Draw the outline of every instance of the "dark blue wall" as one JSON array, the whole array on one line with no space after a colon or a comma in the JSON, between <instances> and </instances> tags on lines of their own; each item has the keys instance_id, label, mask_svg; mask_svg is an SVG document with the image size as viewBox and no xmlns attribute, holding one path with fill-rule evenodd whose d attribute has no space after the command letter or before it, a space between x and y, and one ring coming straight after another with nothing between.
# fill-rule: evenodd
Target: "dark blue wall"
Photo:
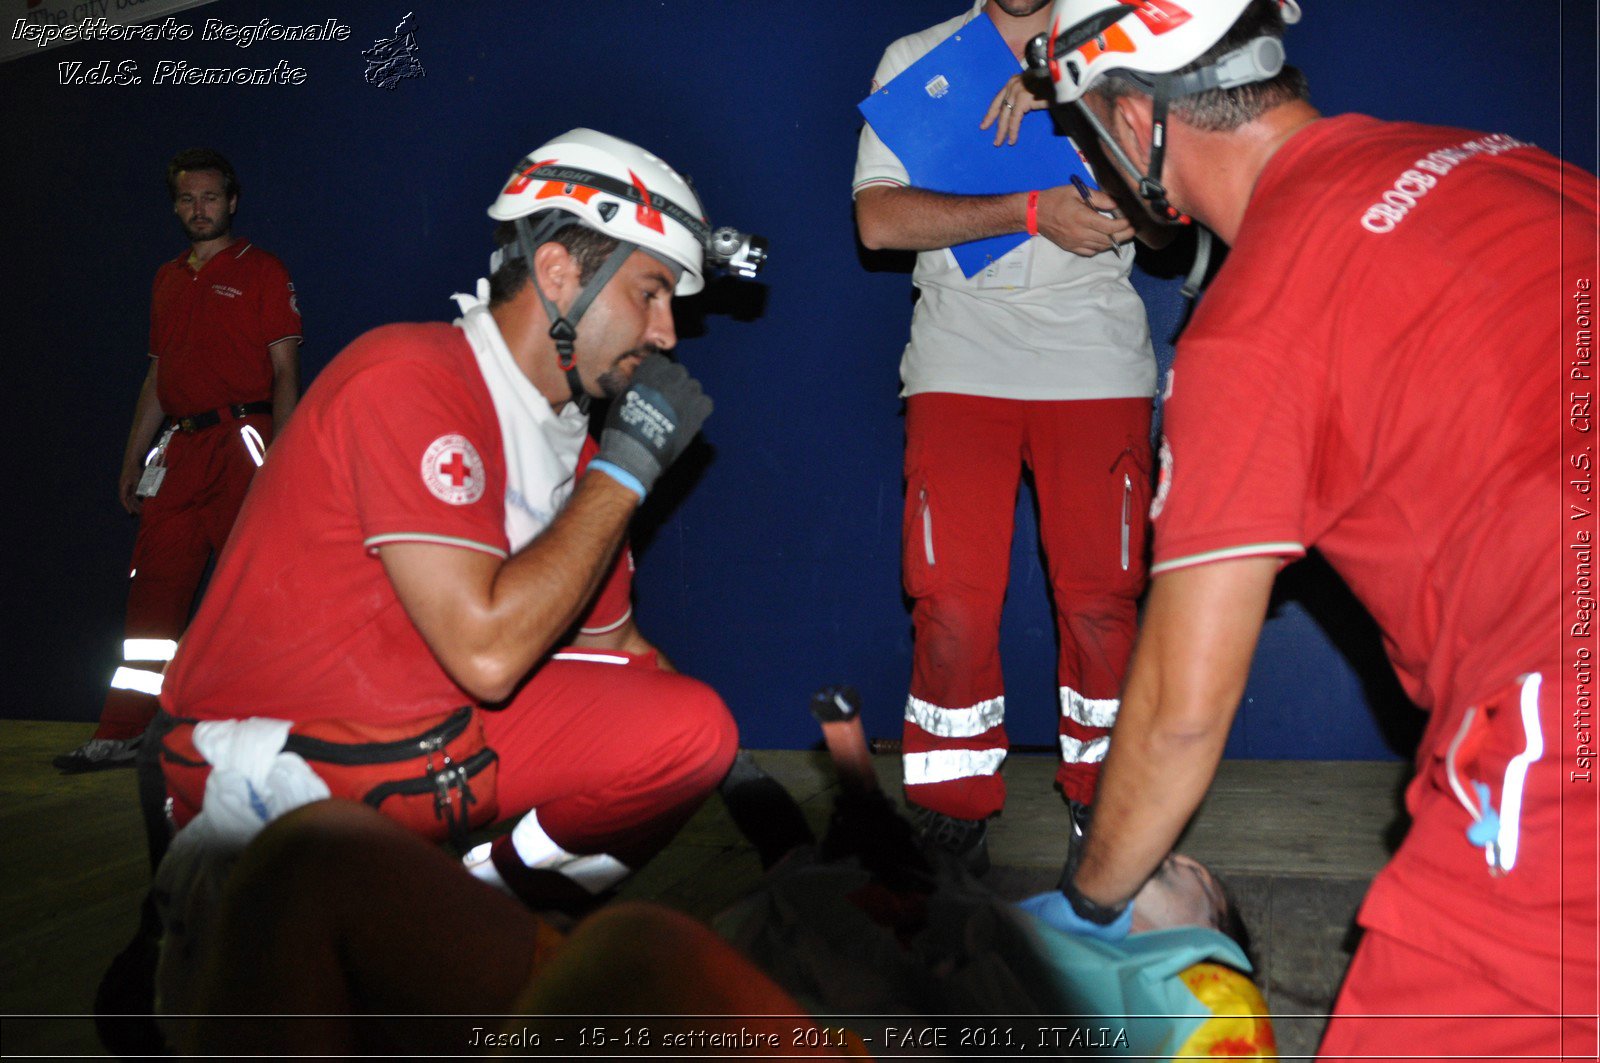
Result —
<instances>
[{"instance_id":1,"label":"dark blue wall","mask_svg":"<svg viewBox=\"0 0 1600 1063\"><path fill-rule=\"evenodd\" d=\"M9 425L8 646L12 647L7 717L92 719L114 663L132 524L114 502L116 472L144 360L148 283L156 264L183 246L161 185L164 162L180 146L212 144L231 156L246 185L237 228L284 258L295 276L305 317L307 378L358 333L382 321L450 317L448 297L483 273L489 225L482 211L518 156L571 125L591 125L643 143L694 177L713 218L769 235L775 252L762 289L721 286L682 307L683 356L719 402L690 468L651 503L642 533L638 612L649 635L726 695L752 746L806 746L815 738L803 701L818 683L847 679L862 688L871 732L894 735L909 668L910 629L898 582L901 433L896 368L909 317L909 278L859 256L848 196L860 98L886 42L958 11L962 0L811 4L725 0L600 0L564 5L508 0L407 0L403 4L225 0L177 15L183 21L312 23L335 13L354 30L349 43L69 45L0 65L0 190L5 352L18 404ZM1307 0L1308 15L1289 40L1321 106L1510 132L1594 168L1594 5ZM1376 655L1376 634L1327 571L1312 561L1286 571L1229 752L1239 756L1354 757L1390 755L1411 726ZM1025 495L1004 637L1015 740L1045 744L1054 732L1053 633ZM365 83L359 53L414 8L425 75L389 92ZM202 65L304 66L300 87L170 87L148 83L162 58ZM1164 360L1181 316L1170 264L1138 276ZM147 80L141 86L58 86L56 63L136 60Z\"/></svg>"}]
</instances>

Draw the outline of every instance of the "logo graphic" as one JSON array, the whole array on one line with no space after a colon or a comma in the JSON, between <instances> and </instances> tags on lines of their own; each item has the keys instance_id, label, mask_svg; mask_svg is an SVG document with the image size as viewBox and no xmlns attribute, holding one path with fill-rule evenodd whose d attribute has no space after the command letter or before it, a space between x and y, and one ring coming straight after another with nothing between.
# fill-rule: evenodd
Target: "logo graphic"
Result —
<instances>
[{"instance_id":1,"label":"logo graphic","mask_svg":"<svg viewBox=\"0 0 1600 1063\"><path fill-rule=\"evenodd\" d=\"M414 13L408 12L395 28L394 37L376 40L374 45L361 53L367 64L364 76L368 83L393 91L402 79L425 76L425 71L417 57L418 43L415 34Z\"/></svg>"},{"instance_id":2,"label":"logo graphic","mask_svg":"<svg viewBox=\"0 0 1600 1063\"><path fill-rule=\"evenodd\" d=\"M1184 7L1169 0L1137 0L1135 14L1153 34L1160 35L1181 26L1190 20L1192 16Z\"/></svg>"},{"instance_id":3,"label":"logo graphic","mask_svg":"<svg viewBox=\"0 0 1600 1063\"><path fill-rule=\"evenodd\" d=\"M421 477L432 495L450 505L467 505L477 501L484 495L486 480L483 463L477 449L463 435L449 434L438 438L427 448L421 463Z\"/></svg>"},{"instance_id":4,"label":"logo graphic","mask_svg":"<svg viewBox=\"0 0 1600 1063\"><path fill-rule=\"evenodd\" d=\"M660 233L665 233L660 211L649 205L652 201L651 194L640 177L630 169L629 175L642 200L637 209L636 219L639 224Z\"/></svg>"},{"instance_id":5,"label":"logo graphic","mask_svg":"<svg viewBox=\"0 0 1600 1063\"><path fill-rule=\"evenodd\" d=\"M1163 437L1159 452L1160 463L1157 490L1150 506L1149 518L1153 521L1159 517L1164 508L1170 488L1173 472L1173 457L1171 448L1167 439Z\"/></svg>"},{"instance_id":6,"label":"logo graphic","mask_svg":"<svg viewBox=\"0 0 1600 1063\"><path fill-rule=\"evenodd\" d=\"M632 429L631 435L658 451L665 446L669 434L675 430L675 424L667 413L634 390L629 390L626 395L624 406L620 414L621 421ZM660 395L651 389L653 395Z\"/></svg>"}]
</instances>

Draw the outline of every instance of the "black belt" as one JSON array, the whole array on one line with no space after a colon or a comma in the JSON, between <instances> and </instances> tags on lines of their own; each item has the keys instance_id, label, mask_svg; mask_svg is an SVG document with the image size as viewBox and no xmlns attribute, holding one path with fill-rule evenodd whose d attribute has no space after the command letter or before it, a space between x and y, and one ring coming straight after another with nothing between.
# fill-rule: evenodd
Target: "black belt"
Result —
<instances>
[{"instance_id":1,"label":"black belt","mask_svg":"<svg viewBox=\"0 0 1600 1063\"><path fill-rule=\"evenodd\" d=\"M189 433L197 432L219 424L224 419L240 419L249 415L272 414L273 405L271 401L263 400L254 402L236 404L175 419L175 425L179 430Z\"/></svg>"}]
</instances>

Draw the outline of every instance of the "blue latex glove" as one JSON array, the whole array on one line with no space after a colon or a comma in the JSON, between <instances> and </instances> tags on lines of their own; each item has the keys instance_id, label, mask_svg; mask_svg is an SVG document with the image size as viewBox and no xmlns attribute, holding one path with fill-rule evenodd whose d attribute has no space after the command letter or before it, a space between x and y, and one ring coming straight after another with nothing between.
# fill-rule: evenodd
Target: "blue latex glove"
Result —
<instances>
[{"instance_id":1,"label":"blue latex glove","mask_svg":"<svg viewBox=\"0 0 1600 1063\"><path fill-rule=\"evenodd\" d=\"M1132 925L1133 903L1129 903L1112 923L1103 925L1084 919L1075 912L1064 894L1058 890L1050 890L1019 901L1017 907L1034 916L1053 928L1066 933L1093 938L1110 943L1120 942L1127 937Z\"/></svg>"}]
</instances>

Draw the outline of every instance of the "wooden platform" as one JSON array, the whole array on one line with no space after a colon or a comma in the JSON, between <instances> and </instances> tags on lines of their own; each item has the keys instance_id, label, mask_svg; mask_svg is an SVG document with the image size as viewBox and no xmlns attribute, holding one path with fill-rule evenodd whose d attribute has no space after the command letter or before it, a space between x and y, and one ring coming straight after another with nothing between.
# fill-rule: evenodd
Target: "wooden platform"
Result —
<instances>
[{"instance_id":1,"label":"wooden platform","mask_svg":"<svg viewBox=\"0 0 1600 1063\"><path fill-rule=\"evenodd\" d=\"M104 967L132 934L148 875L132 770L63 777L50 767L49 759L89 737L90 725L0 721L0 1015L0 1051L7 1055L100 1054L88 1013ZM1241 903L1261 960L1259 978L1275 1016L1284 1059L1311 1053L1352 945L1352 918L1367 883L1387 857L1386 839L1398 837L1399 793L1407 766L1391 762L1230 761L1223 764L1217 782L1181 846L1225 877ZM715 799L696 816L668 849L624 886L625 895L654 899L707 918L749 889L759 877L758 861ZM1065 807L1050 786L1055 766L1049 757L1018 755L1007 761L1008 805L991 830L992 887L1013 899L1049 887L1059 872L1067 821ZM794 794L819 832L830 808L835 784L824 753L763 750L756 758ZM884 756L876 765L886 789L899 792L899 760Z\"/></svg>"}]
</instances>

